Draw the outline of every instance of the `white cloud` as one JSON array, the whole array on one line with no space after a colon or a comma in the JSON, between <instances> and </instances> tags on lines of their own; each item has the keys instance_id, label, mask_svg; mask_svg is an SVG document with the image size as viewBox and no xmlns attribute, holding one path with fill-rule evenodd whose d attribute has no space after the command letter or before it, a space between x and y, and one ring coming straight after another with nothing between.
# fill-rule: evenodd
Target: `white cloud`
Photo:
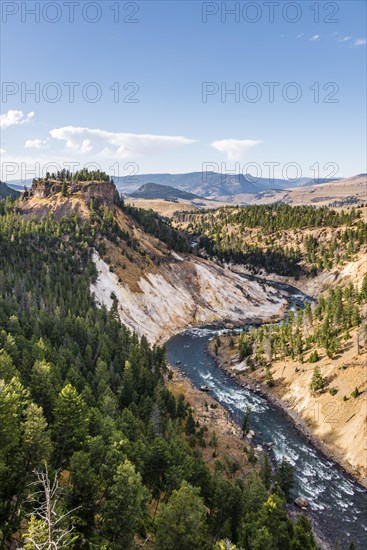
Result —
<instances>
[{"instance_id":1,"label":"white cloud","mask_svg":"<svg viewBox=\"0 0 367 550\"><path fill-rule=\"evenodd\" d=\"M297 35L297 39L299 39L303 37L304 35L304 33L301 33Z\"/></svg>"},{"instance_id":2,"label":"white cloud","mask_svg":"<svg viewBox=\"0 0 367 550\"><path fill-rule=\"evenodd\" d=\"M350 40L351 40L352 37L350 36L339 36L338 38L338 42L342 42L340 43L346 42Z\"/></svg>"},{"instance_id":3,"label":"white cloud","mask_svg":"<svg viewBox=\"0 0 367 550\"><path fill-rule=\"evenodd\" d=\"M313 36L310 38L310 41L319 41L320 39L320 35L317 34Z\"/></svg>"},{"instance_id":4,"label":"white cloud","mask_svg":"<svg viewBox=\"0 0 367 550\"><path fill-rule=\"evenodd\" d=\"M241 160L246 154L249 148L253 147L261 143L261 141L253 140L244 140L226 139L224 140L218 140L211 143L212 147L222 153L226 154L229 160Z\"/></svg>"},{"instance_id":5,"label":"white cloud","mask_svg":"<svg viewBox=\"0 0 367 550\"><path fill-rule=\"evenodd\" d=\"M27 140L25 143L25 148L31 148L40 149L44 148L47 144L49 140L48 139L44 140L39 139L36 139L32 140Z\"/></svg>"},{"instance_id":6,"label":"white cloud","mask_svg":"<svg viewBox=\"0 0 367 550\"><path fill-rule=\"evenodd\" d=\"M0 149L0 154L3 155L7 152L6 151L5 149Z\"/></svg>"},{"instance_id":7,"label":"white cloud","mask_svg":"<svg viewBox=\"0 0 367 550\"><path fill-rule=\"evenodd\" d=\"M121 159L136 157L158 153L164 150L193 143L196 141L180 136L167 136L144 134L138 134L111 132L102 130L70 126L51 130L50 134L52 138L66 142L66 148L83 153L89 152L93 149L98 149L99 156L108 157L112 156Z\"/></svg>"},{"instance_id":8,"label":"white cloud","mask_svg":"<svg viewBox=\"0 0 367 550\"><path fill-rule=\"evenodd\" d=\"M356 47L366 45L366 38L359 38L355 40L354 41L353 45Z\"/></svg>"},{"instance_id":9,"label":"white cloud","mask_svg":"<svg viewBox=\"0 0 367 550\"><path fill-rule=\"evenodd\" d=\"M93 148L89 139L84 139L82 143L80 149L81 153L86 153L92 150Z\"/></svg>"},{"instance_id":10,"label":"white cloud","mask_svg":"<svg viewBox=\"0 0 367 550\"><path fill-rule=\"evenodd\" d=\"M18 125L23 124L29 122L33 117L35 112L31 112L26 115L24 115L22 111L16 110L10 110L5 114L0 115L0 128L7 128L14 125Z\"/></svg>"}]
</instances>

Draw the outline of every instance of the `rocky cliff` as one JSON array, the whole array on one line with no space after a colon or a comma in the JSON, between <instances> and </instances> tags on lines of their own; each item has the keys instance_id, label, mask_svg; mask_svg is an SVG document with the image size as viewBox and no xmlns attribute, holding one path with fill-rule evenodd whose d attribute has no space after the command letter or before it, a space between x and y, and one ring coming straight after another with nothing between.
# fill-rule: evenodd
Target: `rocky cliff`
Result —
<instances>
[{"instance_id":1,"label":"rocky cliff","mask_svg":"<svg viewBox=\"0 0 367 550\"><path fill-rule=\"evenodd\" d=\"M119 202L119 195L113 182L105 182L87 181L89 182L66 183L65 191L67 197L78 195L84 198L88 203L92 199L98 202L104 203L110 206ZM25 192L23 196L23 201L28 201L33 198L47 199L62 194L62 182L54 180L34 180L34 181L30 190Z\"/></svg>"}]
</instances>

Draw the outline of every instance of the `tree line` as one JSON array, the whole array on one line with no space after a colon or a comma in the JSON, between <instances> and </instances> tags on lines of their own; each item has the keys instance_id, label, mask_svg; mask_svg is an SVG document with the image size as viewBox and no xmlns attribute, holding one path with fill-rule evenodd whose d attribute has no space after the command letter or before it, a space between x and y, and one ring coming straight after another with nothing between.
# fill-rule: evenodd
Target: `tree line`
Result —
<instances>
[{"instance_id":1,"label":"tree line","mask_svg":"<svg viewBox=\"0 0 367 550\"><path fill-rule=\"evenodd\" d=\"M191 250L188 237L173 227L172 226L168 219L164 218L157 213L150 209L139 208L129 205L123 204L123 210L135 220L145 231L166 244L170 248L178 252L187 253Z\"/></svg>"},{"instance_id":2,"label":"tree line","mask_svg":"<svg viewBox=\"0 0 367 550\"><path fill-rule=\"evenodd\" d=\"M89 170L88 168L84 168L75 172L74 173L66 169L59 170L51 173L47 172L45 178L37 178L33 180L33 182L42 181L54 181L74 183L81 182L93 181L106 182L113 182L112 178L108 174L103 171L99 169L95 170Z\"/></svg>"},{"instance_id":3,"label":"tree line","mask_svg":"<svg viewBox=\"0 0 367 550\"><path fill-rule=\"evenodd\" d=\"M367 274L366 274L359 290L351 283L343 289L339 287L330 289L326 295L321 295L313 308L309 302L304 308L290 313L284 322L277 324L270 324L242 333L239 338L239 354L241 359L246 359L250 367L254 369L258 366L270 365L273 360L281 360L287 358L304 362L307 354L309 363L317 363L319 356L318 350L322 350L331 359L341 352L346 344L351 338L350 331L356 327L359 331L356 338L367 338L366 327L362 317L362 307L367 301Z\"/></svg>"},{"instance_id":4,"label":"tree line","mask_svg":"<svg viewBox=\"0 0 367 550\"><path fill-rule=\"evenodd\" d=\"M214 211L201 213L189 217L187 230L198 243L198 249L204 250L206 255L219 261L245 265L254 273L264 270L269 273L298 277L302 275L314 276L321 270L329 269L346 261L352 260L354 256L367 241L367 225L361 218L360 210L353 208L340 212L324 207L277 205L255 205L243 208L225 207ZM314 232L322 228L333 230L320 239L320 232ZM177 219L184 222L184 215L179 215Z\"/></svg>"}]
</instances>

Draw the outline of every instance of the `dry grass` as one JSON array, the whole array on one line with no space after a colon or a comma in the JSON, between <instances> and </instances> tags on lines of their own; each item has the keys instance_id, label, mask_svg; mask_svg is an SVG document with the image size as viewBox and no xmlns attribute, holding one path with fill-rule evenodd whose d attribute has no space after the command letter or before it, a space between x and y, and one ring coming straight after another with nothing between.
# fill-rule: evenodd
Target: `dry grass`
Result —
<instances>
[{"instance_id":1,"label":"dry grass","mask_svg":"<svg viewBox=\"0 0 367 550\"><path fill-rule=\"evenodd\" d=\"M133 198L125 200L126 204L129 204L138 208L142 208L147 210L151 209L157 212L162 216L171 217L176 213L180 211L186 211L206 209L208 208L215 209L230 204L226 201L215 201L207 199L200 200L196 199L191 201L181 199L177 201L171 201L159 199L140 199Z\"/></svg>"}]
</instances>

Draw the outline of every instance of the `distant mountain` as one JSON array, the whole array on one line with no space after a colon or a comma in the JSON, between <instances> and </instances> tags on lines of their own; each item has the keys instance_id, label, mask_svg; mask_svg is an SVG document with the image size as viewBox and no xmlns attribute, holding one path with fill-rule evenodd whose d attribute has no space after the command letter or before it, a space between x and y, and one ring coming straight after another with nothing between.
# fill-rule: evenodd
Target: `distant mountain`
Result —
<instances>
[{"instance_id":1,"label":"distant mountain","mask_svg":"<svg viewBox=\"0 0 367 550\"><path fill-rule=\"evenodd\" d=\"M214 172L189 172L191 173L175 174L164 173L156 174L142 174L134 176L124 177L113 177L114 182L119 191L128 194L135 192L141 187L147 184L155 184L159 186L167 186L197 196L194 198L207 198L211 199L216 197L246 194L256 194L270 190L281 190L293 188L305 187L338 181L338 178L329 179L301 177L296 183L283 179L255 178L249 174L222 174ZM12 180L7 182L8 186L14 189L23 191L25 185L31 187L32 180L23 181L21 180ZM151 198L160 198L158 197L148 197Z\"/></svg>"},{"instance_id":2,"label":"distant mountain","mask_svg":"<svg viewBox=\"0 0 367 550\"><path fill-rule=\"evenodd\" d=\"M214 172L191 172L193 173L175 174L144 174L131 177L118 177L113 179L119 191L130 194L135 191L141 186L153 183L162 186L168 186L203 197L212 198L227 195L250 194L256 194L263 191L272 190L281 190L290 188L324 183L336 180L324 179L301 178L296 184L284 179L255 178L249 174L244 175L222 174Z\"/></svg>"},{"instance_id":3,"label":"distant mountain","mask_svg":"<svg viewBox=\"0 0 367 550\"><path fill-rule=\"evenodd\" d=\"M265 188L265 185L260 185L259 182L254 183L251 177L246 177L241 174L237 175L229 174L222 174L211 172L194 172L182 174L150 174L134 176L133 183L130 178L113 178L120 191L131 192L137 189L138 187L147 183L154 183L174 187L187 192L203 197L212 198L221 195L244 193L256 193ZM269 184L269 180L264 180L264 184Z\"/></svg>"},{"instance_id":4,"label":"distant mountain","mask_svg":"<svg viewBox=\"0 0 367 550\"><path fill-rule=\"evenodd\" d=\"M33 179L29 179L25 180L11 180L6 182L7 186L18 191L23 192L25 188L29 189L31 187Z\"/></svg>"},{"instance_id":5,"label":"distant mountain","mask_svg":"<svg viewBox=\"0 0 367 550\"><path fill-rule=\"evenodd\" d=\"M0 182L0 199L4 199L8 197L9 196L13 198L13 199L17 198L20 194L20 192L9 187L6 183Z\"/></svg>"},{"instance_id":6,"label":"distant mountain","mask_svg":"<svg viewBox=\"0 0 367 550\"><path fill-rule=\"evenodd\" d=\"M300 179L297 183L289 184L289 181L287 187L288 188L294 188L311 186L320 185L337 181L340 181L344 178L300 178Z\"/></svg>"},{"instance_id":7,"label":"distant mountain","mask_svg":"<svg viewBox=\"0 0 367 550\"><path fill-rule=\"evenodd\" d=\"M203 198L193 193L187 192L169 185L165 185L154 183L146 183L130 194L131 197L143 199L153 199L176 200L181 199L188 200L201 199Z\"/></svg>"}]
</instances>

